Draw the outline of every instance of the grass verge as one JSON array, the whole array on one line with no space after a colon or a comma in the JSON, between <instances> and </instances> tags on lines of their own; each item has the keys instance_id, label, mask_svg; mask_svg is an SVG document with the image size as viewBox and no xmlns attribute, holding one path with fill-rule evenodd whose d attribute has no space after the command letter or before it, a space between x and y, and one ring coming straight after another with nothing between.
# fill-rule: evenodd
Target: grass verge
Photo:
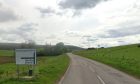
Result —
<instances>
[{"instance_id":1,"label":"grass verge","mask_svg":"<svg viewBox=\"0 0 140 84\"><path fill-rule=\"evenodd\" d=\"M138 78L140 78L140 47L137 47L137 45L126 45L128 46L123 46L108 48L96 50L87 50L76 52L74 53L81 56L86 57L90 59L91 59L107 64L113 67L125 72Z\"/></svg>"},{"instance_id":2,"label":"grass verge","mask_svg":"<svg viewBox=\"0 0 140 84\"><path fill-rule=\"evenodd\" d=\"M38 62L36 66L34 71L35 75L35 77L31 80L17 79L16 71L16 67L15 63L11 63L3 64L0 65L0 84L56 84L61 77L63 75L67 68L69 64L69 60L68 56L64 55L59 55L61 56L54 56L40 57L38 58ZM20 77L24 76L22 75L27 75L28 69L28 67L26 66L20 66L20 72L23 72L21 73L20 73Z\"/></svg>"}]
</instances>

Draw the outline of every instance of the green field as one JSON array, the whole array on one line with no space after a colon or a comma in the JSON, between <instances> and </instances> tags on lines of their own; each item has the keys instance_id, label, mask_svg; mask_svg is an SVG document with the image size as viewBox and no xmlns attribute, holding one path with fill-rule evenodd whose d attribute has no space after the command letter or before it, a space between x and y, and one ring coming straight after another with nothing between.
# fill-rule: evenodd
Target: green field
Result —
<instances>
[{"instance_id":1,"label":"green field","mask_svg":"<svg viewBox=\"0 0 140 84\"><path fill-rule=\"evenodd\" d=\"M37 64L34 71L35 75L35 76L32 80L22 79L22 77L28 75L27 73L28 71L28 67L26 66L20 66L20 79L17 79L16 71L16 67L15 63L12 63L0 64L0 84L56 84L60 79L62 75L63 75L67 68L69 64L69 60L68 56L64 55L59 55L61 56L55 56L39 57L37 63Z\"/></svg>"},{"instance_id":2,"label":"green field","mask_svg":"<svg viewBox=\"0 0 140 84\"><path fill-rule=\"evenodd\" d=\"M93 59L100 62L107 64L113 67L125 72L134 76L140 78L140 47L137 46L137 44L133 45L121 46L109 48L105 48L93 50L87 50L76 52L74 53L91 59Z\"/></svg>"},{"instance_id":3,"label":"green field","mask_svg":"<svg viewBox=\"0 0 140 84\"><path fill-rule=\"evenodd\" d=\"M14 56L14 50L0 50L0 56Z\"/></svg>"}]
</instances>

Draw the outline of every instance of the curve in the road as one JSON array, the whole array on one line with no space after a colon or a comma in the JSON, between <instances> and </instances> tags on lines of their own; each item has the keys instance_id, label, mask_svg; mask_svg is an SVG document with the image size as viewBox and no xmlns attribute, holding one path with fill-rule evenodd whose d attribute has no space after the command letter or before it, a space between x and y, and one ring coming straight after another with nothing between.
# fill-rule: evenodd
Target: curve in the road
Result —
<instances>
[{"instance_id":1,"label":"curve in the road","mask_svg":"<svg viewBox=\"0 0 140 84\"><path fill-rule=\"evenodd\" d=\"M59 83L60 84L140 84L140 80L134 78L124 73L113 68L101 63L85 58L75 55L71 53L68 53L68 55L70 58L71 59L71 63L66 73Z\"/></svg>"}]
</instances>

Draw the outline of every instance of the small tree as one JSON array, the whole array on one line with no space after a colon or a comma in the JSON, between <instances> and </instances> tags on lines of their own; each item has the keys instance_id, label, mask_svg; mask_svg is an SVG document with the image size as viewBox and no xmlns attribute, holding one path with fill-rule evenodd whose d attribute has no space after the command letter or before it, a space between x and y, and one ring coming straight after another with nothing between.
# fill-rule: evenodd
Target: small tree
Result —
<instances>
[{"instance_id":1,"label":"small tree","mask_svg":"<svg viewBox=\"0 0 140 84\"><path fill-rule=\"evenodd\" d=\"M66 53L67 52L67 48L65 47L64 43L60 42L61 43L57 43L55 47L55 53L59 54Z\"/></svg>"},{"instance_id":2,"label":"small tree","mask_svg":"<svg viewBox=\"0 0 140 84\"><path fill-rule=\"evenodd\" d=\"M63 45L65 44L61 42L59 43L55 44L57 45L52 45L46 44L45 49L44 47L44 51L39 52L41 53L45 53L43 54L49 56L54 56L62 54L66 52L67 52L67 48Z\"/></svg>"},{"instance_id":3,"label":"small tree","mask_svg":"<svg viewBox=\"0 0 140 84\"><path fill-rule=\"evenodd\" d=\"M27 44L28 46L28 48L35 48L36 46L36 44L34 40L28 40Z\"/></svg>"},{"instance_id":4,"label":"small tree","mask_svg":"<svg viewBox=\"0 0 140 84\"><path fill-rule=\"evenodd\" d=\"M21 48L35 48L36 46L36 45L35 41L31 40L26 41L25 43L21 43Z\"/></svg>"}]
</instances>

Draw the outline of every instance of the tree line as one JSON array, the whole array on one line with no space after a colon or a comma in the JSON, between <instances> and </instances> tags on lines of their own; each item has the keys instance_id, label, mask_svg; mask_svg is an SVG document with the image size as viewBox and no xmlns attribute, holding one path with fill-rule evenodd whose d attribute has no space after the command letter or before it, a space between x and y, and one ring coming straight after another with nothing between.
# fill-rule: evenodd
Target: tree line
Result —
<instances>
[{"instance_id":1,"label":"tree line","mask_svg":"<svg viewBox=\"0 0 140 84\"><path fill-rule=\"evenodd\" d=\"M81 50L84 49L76 46L68 45L64 45L64 43L62 42L60 42L55 45L48 44L44 45L38 45L34 42L36 41L30 40L29 41L22 43L0 43L0 49L3 50L7 50L22 49L37 49L37 55L40 56L54 56L59 55L64 53L73 51L77 50Z\"/></svg>"},{"instance_id":2,"label":"tree line","mask_svg":"<svg viewBox=\"0 0 140 84\"><path fill-rule=\"evenodd\" d=\"M62 54L70 51L71 50L67 50L69 49L64 45L65 44L61 42L59 43L55 44L57 45L46 44L43 49L42 49L37 52L38 56L47 56L45 55L50 56L54 56Z\"/></svg>"}]
</instances>

